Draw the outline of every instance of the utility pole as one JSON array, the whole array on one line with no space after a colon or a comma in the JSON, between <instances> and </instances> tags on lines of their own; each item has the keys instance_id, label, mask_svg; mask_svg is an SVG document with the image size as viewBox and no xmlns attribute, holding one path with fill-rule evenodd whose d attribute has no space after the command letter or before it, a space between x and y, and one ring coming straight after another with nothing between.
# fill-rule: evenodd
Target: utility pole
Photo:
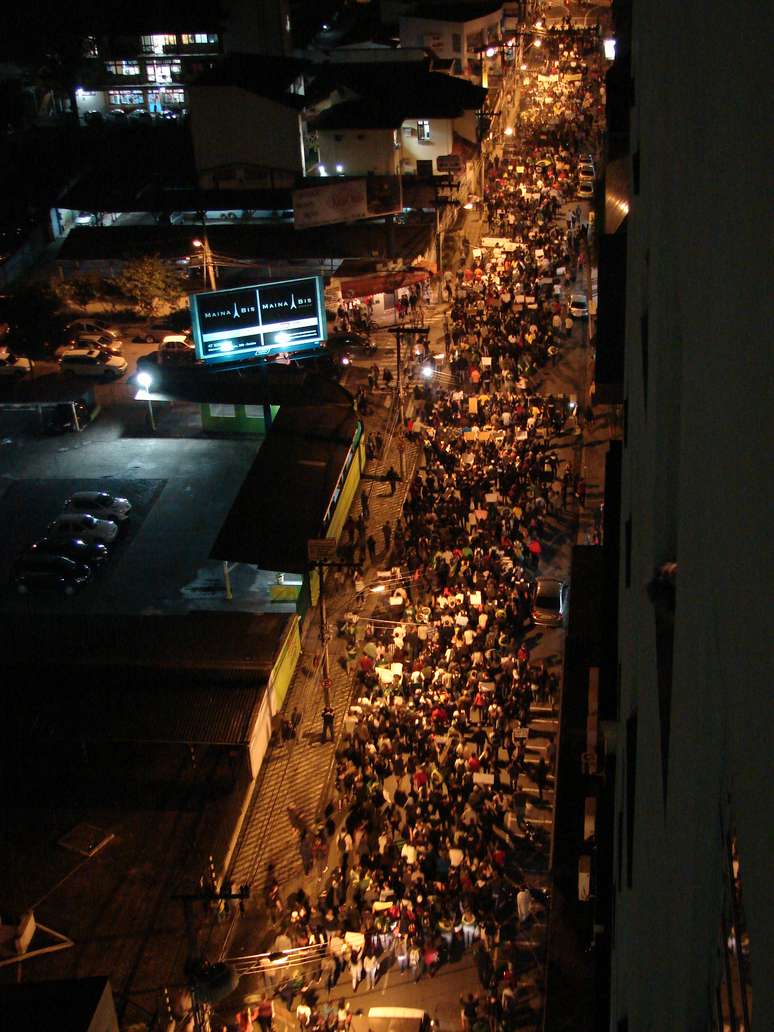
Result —
<instances>
[{"instance_id":1,"label":"utility pole","mask_svg":"<svg viewBox=\"0 0 774 1032\"><path fill-rule=\"evenodd\" d=\"M405 411L402 384L402 358L401 347L403 335L428 337L429 333L429 327L405 327L398 323L392 326L387 327L388 332L395 334L396 340L396 359L397 363L396 374L396 388L398 396L398 403L401 432L402 436L405 428ZM405 479L405 459L404 455L405 449L401 446L403 440L401 435L399 447L400 476Z\"/></svg>"},{"instance_id":2,"label":"utility pole","mask_svg":"<svg viewBox=\"0 0 774 1032\"><path fill-rule=\"evenodd\" d=\"M320 606L320 636L322 659L322 680L325 705L330 705L330 689L331 681L328 642L327 616L324 587L324 573L325 563L321 560L317 563Z\"/></svg>"}]
</instances>

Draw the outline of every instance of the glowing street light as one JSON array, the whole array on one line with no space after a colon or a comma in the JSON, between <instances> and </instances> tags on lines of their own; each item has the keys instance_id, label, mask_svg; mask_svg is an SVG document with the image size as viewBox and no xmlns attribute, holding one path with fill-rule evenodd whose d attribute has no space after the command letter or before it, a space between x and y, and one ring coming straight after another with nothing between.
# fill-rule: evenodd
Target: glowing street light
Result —
<instances>
[{"instance_id":1,"label":"glowing street light","mask_svg":"<svg viewBox=\"0 0 774 1032\"><path fill-rule=\"evenodd\" d=\"M137 374L136 380L139 386L145 393L147 398L150 422L152 430L156 432L156 427L152 402L150 395L150 388L153 382L151 374L146 371L142 371Z\"/></svg>"},{"instance_id":2,"label":"glowing street light","mask_svg":"<svg viewBox=\"0 0 774 1032\"><path fill-rule=\"evenodd\" d=\"M421 375L427 380L431 379L434 375L434 371L433 367L429 364L424 364L421 369Z\"/></svg>"},{"instance_id":3,"label":"glowing street light","mask_svg":"<svg viewBox=\"0 0 774 1032\"><path fill-rule=\"evenodd\" d=\"M533 40L533 44L536 48L540 48L542 45L542 40L538 37L537 37Z\"/></svg>"},{"instance_id":4,"label":"glowing street light","mask_svg":"<svg viewBox=\"0 0 774 1032\"><path fill-rule=\"evenodd\" d=\"M513 135L514 131L512 127L509 126L504 129L504 135L509 137Z\"/></svg>"},{"instance_id":5,"label":"glowing street light","mask_svg":"<svg viewBox=\"0 0 774 1032\"><path fill-rule=\"evenodd\" d=\"M603 40L604 54L606 59L611 62L615 60L616 54L616 40L613 38L607 38Z\"/></svg>"}]
</instances>

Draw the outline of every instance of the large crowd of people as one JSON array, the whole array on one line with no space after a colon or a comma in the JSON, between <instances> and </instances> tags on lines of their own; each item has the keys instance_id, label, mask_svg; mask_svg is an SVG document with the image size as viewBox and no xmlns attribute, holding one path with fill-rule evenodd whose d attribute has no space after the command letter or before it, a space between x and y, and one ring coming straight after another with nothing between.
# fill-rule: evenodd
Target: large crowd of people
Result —
<instances>
[{"instance_id":1,"label":"large crowd of people","mask_svg":"<svg viewBox=\"0 0 774 1032\"><path fill-rule=\"evenodd\" d=\"M345 1028L352 1012L337 989L342 978L373 988L389 967L420 980L469 950L474 951L482 993L460 998L460 1021L465 1030L515 1028L520 974L514 943L546 901L528 874L546 867L540 816L556 763L552 735L532 735L529 724L554 715L559 689L556 671L531 659L526 639L533 622L533 581L560 528L556 519L572 500L582 505L585 486L558 460L556 439L573 416L565 398L537 393L534 374L558 358L572 326L567 300L587 258L586 231L576 197L576 164L591 151L597 127L599 80L567 33L557 32L548 76L528 78L517 153L496 157L488 169L485 211L489 233L445 279L448 380L437 375L416 389L411 433L420 441L424 462L406 492L401 518L383 529L387 568L370 587L356 574L355 596L341 628L357 691L338 738L334 800L318 830L300 829L299 846L306 873L317 873L317 891L284 898L273 870L267 878L266 900L281 930L279 946L316 947L314 962L278 984L279 994L304 1027ZM322 712L322 736L333 735L332 712Z\"/></svg>"}]
</instances>

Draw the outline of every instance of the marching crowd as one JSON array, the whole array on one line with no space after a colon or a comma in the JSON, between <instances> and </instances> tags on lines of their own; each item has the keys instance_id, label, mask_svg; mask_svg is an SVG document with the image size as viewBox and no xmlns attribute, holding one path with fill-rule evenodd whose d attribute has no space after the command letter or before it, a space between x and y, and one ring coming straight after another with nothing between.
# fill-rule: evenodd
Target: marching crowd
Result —
<instances>
[{"instance_id":1,"label":"marching crowd","mask_svg":"<svg viewBox=\"0 0 774 1032\"><path fill-rule=\"evenodd\" d=\"M265 898L282 930L278 946L319 946L313 967L279 983L279 994L304 1027L346 1028L352 1018L349 1004L336 998L340 978L373 988L389 967L431 979L442 965L472 950L483 992L460 999L460 1024L471 1031L515 1028L519 1003L518 934L545 904L542 892L528 886L528 872L546 867L539 814L553 779L555 756L551 737L535 742L528 725L537 717L552 717L558 692L557 676L543 662L532 662L525 638L532 625L533 578L562 528L556 520L573 496L582 505L586 486L561 466L553 443L571 415L565 399L536 393L533 374L558 356L572 326L566 299L587 258L586 231L577 208L560 217L560 209L576 195L575 163L592 147L600 85L567 34L555 33L556 64L546 82L530 83L517 156L496 158L487 172L486 214L493 239L471 252L443 285L450 305L445 330L452 375L442 388L436 379L416 388L416 415L409 430L421 443L425 461L407 491L402 516L383 533L390 568L376 585L376 609L363 612L367 589L361 572L355 577L356 599L341 628L357 687L356 700L345 720L337 755L336 798L317 832L300 830L299 847L305 870L318 872L319 895L312 899L302 890L283 900L275 872L269 872ZM333 712L322 712L323 737L333 736Z\"/></svg>"}]
</instances>

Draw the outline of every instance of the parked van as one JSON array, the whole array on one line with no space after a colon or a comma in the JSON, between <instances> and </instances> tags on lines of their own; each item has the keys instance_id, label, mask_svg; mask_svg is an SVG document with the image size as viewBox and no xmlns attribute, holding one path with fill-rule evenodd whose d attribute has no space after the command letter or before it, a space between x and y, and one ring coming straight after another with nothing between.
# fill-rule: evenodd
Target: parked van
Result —
<instances>
[{"instance_id":1,"label":"parked van","mask_svg":"<svg viewBox=\"0 0 774 1032\"><path fill-rule=\"evenodd\" d=\"M117 379L126 373L129 364L123 357L111 355L97 348L77 348L67 351L60 359L60 367L62 372L80 376L105 379Z\"/></svg>"}]
</instances>

